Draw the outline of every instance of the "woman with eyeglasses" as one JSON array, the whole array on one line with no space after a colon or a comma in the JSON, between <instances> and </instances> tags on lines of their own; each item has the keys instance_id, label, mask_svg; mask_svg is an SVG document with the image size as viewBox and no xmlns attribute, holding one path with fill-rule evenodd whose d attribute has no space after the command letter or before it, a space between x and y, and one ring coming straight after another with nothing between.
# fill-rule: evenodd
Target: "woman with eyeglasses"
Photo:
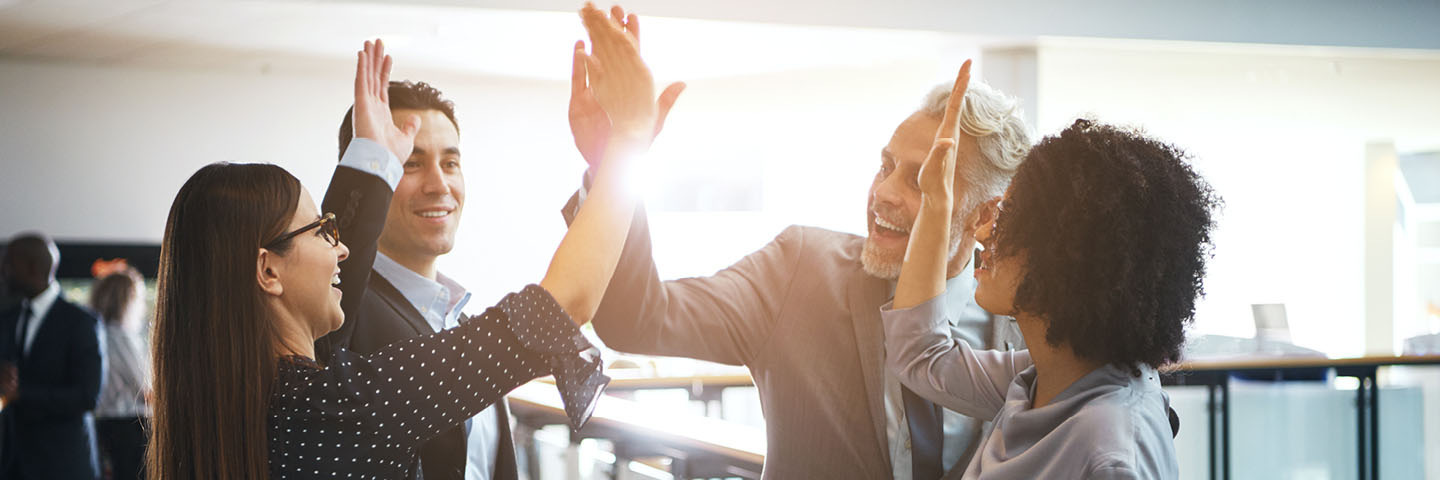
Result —
<instances>
[{"instance_id":1,"label":"woman with eyeglasses","mask_svg":"<svg viewBox=\"0 0 1440 480\"><path fill-rule=\"evenodd\" d=\"M154 336L155 404L148 472L153 479L417 478L421 443L471 417L517 386L543 375L555 374L573 429L583 424L605 382L594 350L576 328L593 314L620 253L635 203L619 183L635 156L648 148L655 119L653 83L632 38L618 22L588 4L582 13L593 47L591 77L596 97L613 122L604 163L596 173L594 187L539 284L526 286L460 327L399 342L366 357L340 351L328 359L313 359L313 341L343 323L342 290L362 292L393 187L384 172L410 154L419 119L395 126L386 97L391 60L378 40L358 54L354 112L355 138L335 172L328 195L339 195L350 212L322 213L296 178L277 166L214 164L200 169L184 184L172 204L163 241Z\"/></svg>"},{"instance_id":2,"label":"woman with eyeglasses","mask_svg":"<svg viewBox=\"0 0 1440 480\"><path fill-rule=\"evenodd\" d=\"M986 247L976 260L974 300L989 313L1014 317L1029 348L1023 352L976 350L949 334L945 288L955 164L955 119L969 75L966 61L931 152L918 177L923 203L911 235L892 307L884 307L888 369L916 393L954 411L994 422L962 474L965 479L1171 479L1179 477L1173 436L1178 426L1155 369L1179 359L1186 325L1192 321L1211 245L1212 213L1220 201L1177 148L1132 131L1084 120L1040 141L1025 157L1004 197L987 202L966 215L965 231Z\"/></svg>"}]
</instances>

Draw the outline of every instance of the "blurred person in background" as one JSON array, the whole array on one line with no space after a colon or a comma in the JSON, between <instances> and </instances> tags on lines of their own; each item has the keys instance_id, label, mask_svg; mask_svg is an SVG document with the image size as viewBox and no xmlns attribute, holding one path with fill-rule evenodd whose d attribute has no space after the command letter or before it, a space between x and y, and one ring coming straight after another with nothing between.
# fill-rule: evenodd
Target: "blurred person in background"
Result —
<instances>
[{"instance_id":1,"label":"blurred person in background","mask_svg":"<svg viewBox=\"0 0 1440 480\"><path fill-rule=\"evenodd\" d=\"M95 414L102 453L109 461L111 477L116 480L144 478L143 458L150 410L148 397L151 393L151 368L148 349L140 336L146 310L144 280L139 271L121 261L108 263L97 262L95 270L99 278L91 288L90 305L104 323L108 368Z\"/></svg>"},{"instance_id":2,"label":"blurred person in background","mask_svg":"<svg viewBox=\"0 0 1440 480\"><path fill-rule=\"evenodd\" d=\"M19 306L0 314L0 396L5 407L0 413L4 436L0 458L0 477L9 480L45 480L96 479L99 474L92 411L96 406L105 369L103 332L99 321L93 313L64 299L55 275L60 259L58 248L48 237L37 233L21 233L9 242L0 265L0 274L11 294L21 299Z\"/></svg>"}]
</instances>

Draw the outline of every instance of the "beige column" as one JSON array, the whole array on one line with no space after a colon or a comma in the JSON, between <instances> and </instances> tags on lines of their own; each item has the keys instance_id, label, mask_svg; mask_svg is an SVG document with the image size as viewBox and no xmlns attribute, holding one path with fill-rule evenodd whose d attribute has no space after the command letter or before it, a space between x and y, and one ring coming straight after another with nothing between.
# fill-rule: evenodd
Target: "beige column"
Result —
<instances>
[{"instance_id":1,"label":"beige column","mask_svg":"<svg viewBox=\"0 0 1440 480\"><path fill-rule=\"evenodd\" d=\"M1398 172L1397 155L1393 142L1370 142L1366 147L1364 202L1364 272L1365 354L1370 355L1392 355L1397 353L1394 329L1395 306L1394 283L1395 274L1394 251L1397 196L1394 182Z\"/></svg>"}]
</instances>

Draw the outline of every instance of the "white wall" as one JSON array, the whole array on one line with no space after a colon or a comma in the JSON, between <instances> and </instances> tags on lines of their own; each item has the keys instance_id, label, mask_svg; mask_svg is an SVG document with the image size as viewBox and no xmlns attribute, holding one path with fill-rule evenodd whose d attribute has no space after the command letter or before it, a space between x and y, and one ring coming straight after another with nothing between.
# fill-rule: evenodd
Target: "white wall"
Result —
<instances>
[{"instance_id":1,"label":"white wall","mask_svg":"<svg viewBox=\"0 0 1440 480\"><path fill-rule=\"evenodd\" d=\"M27 63L0 60L0 207L0 238L36 228L63 240L159 243L172 196L195 169L214 161L273 162L296 174L319 201L336 159L336 128L349 101L352 67L339 63L298 71L273 72L169 70L88 65ZM935 60L856 65L736 78L691 80L650 155L655 172L650 181L659 184L710 164L758 172L763 201L759 210L742 212L672 212L657 204L651 216L661 274L672 276L708 274L762 246L785 225L799 223L862 232L866 189L878 163L878 153L897 124L917 107L930 86L952 76L957 61L975 50L950 50ZM583 164L575 152L566 121L567 83L405 71L402 57L394 77L429 80L456 102L469 196L456 251L442 259L442 268L475 292L474 306L487 305L524 283L538 281L565 228L558 211L580 180Z\"/></svg>"},{"instance_id":2,"label":"white wall","mask_svg":"<svg viewBox=\"0 0 1440 480\"><path fill-rule=\"evenodd\" d=\"M1036 48L1034 98L1022 99L1041 133L1055 133L1081 113L1096 113L1102 120L1143 125L1152 133L1186 147L1227 203L1195 332L1248 336L1253 332L1249 303L1286 302L1296 342L1335 355L1359 354L1363 347L1363 154L1367 141L1394 141L1401 152L1440 147L1440 55L1383 51L1047 39ZM25 229L42 229L62 239L158 242L172 194L196 168L213 161L272 161L295 172L318 197L335 160L335 128L348 100L349 65L319 65L305 72L214 72L28 63L0 60L0 238ZM955 63L979 50L938 45L932 59L840 66L735 78L692 79L651 153L655 169L648 191L695 170L757 172L762 191L760 209L740 212L677 212L652 203L652 224L662 276L706 275L755 250L787 224L808 224L855 232L863 230L864 192L877 164L877 151L932 84L951 78ZM403 58L395 77L430 79L458 103L469 195L458 248L441 265L476 292L476 305L485 305L524 282L537 281L565 228L557 212L577 183L583 166L572 146L565 120L565 83L405 71Z\"/></svg>"},{"instance_id":3,"label":"white wall","mask_svg":"<svg viewBox=\"0 0 1440 480\"><path fill-rule=\"evenodd\" d=\"M1142 125L1151 133L1187 149L1202 172L1227 202L1215 238L1217 245L1195 331L1249 337L1253 332L1250 303L1286 303L1295 342L1334 355L1361 354L1364 346L1364 190L1365 144L1372 141L1394 141L1400 151L1427 149L1440 143L1440 54L1349 49L1204 45L1155 42L1048 40L1039 48L1038 128L1043 134L1058 131L1080 114L1093 113L1106 122Z\"/></svg>"}]
</instances>

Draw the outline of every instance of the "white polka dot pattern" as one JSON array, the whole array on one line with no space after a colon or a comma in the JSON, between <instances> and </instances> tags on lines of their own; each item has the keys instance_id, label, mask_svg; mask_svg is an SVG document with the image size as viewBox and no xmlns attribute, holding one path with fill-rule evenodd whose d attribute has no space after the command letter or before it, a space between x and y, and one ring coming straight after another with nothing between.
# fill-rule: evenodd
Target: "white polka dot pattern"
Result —
<instances>
[{"instance_id":1,"label":"white polka dot pattern","mask_svg":"<svg viewBox=\"0 0 1440 480\"><path fill-rule=\"evenodd\" d=\"M269 437L271 478L275 480L309 478L382 479L418 478L419 472L419 447L427 440L467 420L521 384L544 375L555 375L572 428L577 430L587 421L599 394L610 380L602 373L597 351L545 289L532 284L457 328L397 342L367 357L342 350L335 352L325 369L307 358L293 357L281 362L270 404Z\"/></svg>"}]
</instances>

